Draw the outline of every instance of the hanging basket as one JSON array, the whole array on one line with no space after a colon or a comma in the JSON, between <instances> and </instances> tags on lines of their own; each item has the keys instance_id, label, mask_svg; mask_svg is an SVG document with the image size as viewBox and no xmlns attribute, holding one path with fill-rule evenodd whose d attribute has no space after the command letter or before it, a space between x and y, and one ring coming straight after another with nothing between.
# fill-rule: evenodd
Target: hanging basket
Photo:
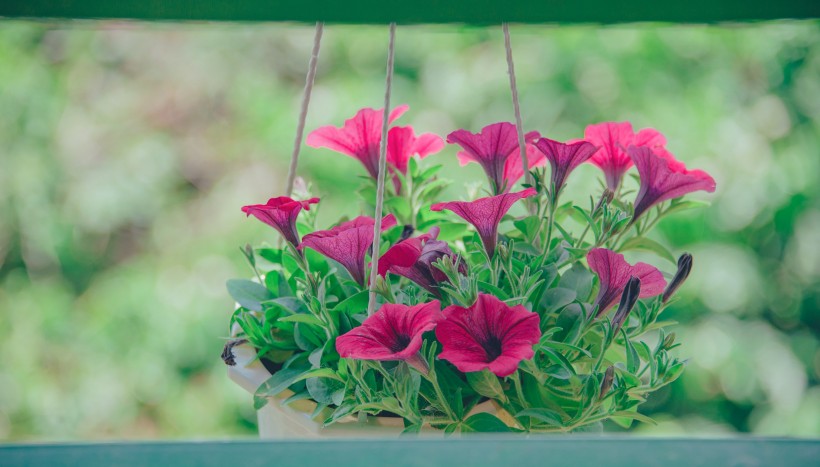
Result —
<instances>
[{"instance_id":1,"label":"hanging basket","mask_svg":"<svg viewBox=\"0 0 820 467\"><path fill-rule=\"evenodd\" d=\"M321 200L307 192L291 198L323 28L318 22L288 176L287 195L241 209L277 230L286 241L282 248L262 248L257 252L275 268L258 270L253 248L243 250L258 280L229 281L227 288L238 304L232 335L250 342L226 348L230 377L255 397L261 438L340 436L396 436L401 433L504 432L542 433L599 430L606 419L628 428L634 420L650 421L636 410L646 396L679 378L685 363L668 352L678 345L658 317L692 268L692 255L682 254L669 284L659 269L645 262L631 263L620 253L650 242L661 257L674 260L671 252L643 237L665 214L677 211L686 193L715 190L715 179L701 170L689 170L665 148L665 137L654 128L634 132L630 123L608 122L587 126L584 140L562 143L523 129L508 24L502 24L515 123L494 122L475 134L463 128L449 133L447 142L462 147L461 157L481 164L488 178L490 195L469 201L439 202L438 167L422 169L419 160L446 147L442 138L434 134L415 135L412 127L389 127L409 106L390 106L394 61L395 23L390 25L383 109L362 108L340 128L325 126L312 131L305 142L312 147L325 147L360 160L376 183L365 199L375 201L374 217L360 216L321 231L314 220L301 226L311 230L300 239L296 218ZM592 196L589 208L562 205L560 198L571 171L587 161L602 169L607 187ZM634 199L621 187L627 157L639 171L640 186ZM518 201L526 212L505 232L498 232L501 221ZM473 227L443 234L445 210ZM570 211L576 211L577 237L561 226ZM265 354L285 368L273 373L256 357ZM657 333L657 345L644 342L648 332ZM388 139L391 146L391 165L387 165ZM513 189L520 179L525 184L519 192ZM592 157L606 146L599 161ZM382 252L382 235L389 246Z\"/></svg>"}]
</instances>

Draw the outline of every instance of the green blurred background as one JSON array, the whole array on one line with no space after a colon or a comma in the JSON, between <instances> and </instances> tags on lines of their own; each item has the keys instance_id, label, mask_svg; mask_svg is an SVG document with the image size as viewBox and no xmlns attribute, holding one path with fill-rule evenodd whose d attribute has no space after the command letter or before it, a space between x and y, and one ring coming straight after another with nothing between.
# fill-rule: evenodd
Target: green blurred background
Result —
<instances>
[{"instance_id":1,"label":"green blurred background","mask_svg":"<svg viewBox=\"0 0 820 467\"><path fill-rule=\"evenodd\" d=\"M241 214L239 208L281 194L312 40L312 27L286 25L0 21L0 428L0 440L23 440L253 436L256 424L250 396L228 380L219 356L233 304L223 287L226 278L250 276L237 247L276 239L273 230ZM643 410L661 423L636 429L643 433L711 435L735 432L820 436L820 22L786 22L725 26L629 26L513 27L513 43L525 126L558 140L580 137L587 123L630 119L637 129L651 125L666 134L671 151L690 166L710 171L719 184L709 209L679 215L661 224L656 238L695 255L695 271L668 315L682 323L676 329L690 365L682 378L650 399ZM393 102L412 106L400 122L440 134L513 118L500 28L399 27ZM381 106L387 28L331 26L326 31L307 129L340 123L362 106ZM304 148L300 172L323 198L320 218L325 225L360 208L354 192L364 171L355 160L323 150ZM446 197L459 197L464 183L484 178L476 165L459 169L451 146L429 160L444 163L454 183ZM584 165L570 181L573 196L582 201L600 174Z\"/></svg>"}]
</instances>

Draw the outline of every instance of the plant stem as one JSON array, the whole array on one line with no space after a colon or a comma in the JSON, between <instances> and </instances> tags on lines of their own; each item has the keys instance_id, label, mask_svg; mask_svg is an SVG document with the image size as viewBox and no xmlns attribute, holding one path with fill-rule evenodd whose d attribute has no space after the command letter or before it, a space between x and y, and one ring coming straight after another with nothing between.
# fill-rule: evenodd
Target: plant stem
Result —
<instances>
[{"instance_id":1,"label":"plant stem","mask_svg":"<svg viewBox=\"0 0 820 467\"><path fill-rule=\"evenodd\" d=\"M428 374L422 376L429 381L434 388L437 398L441 407L445 412L448 417L452 420L457 420L457 419L445 397L443 392L437 380L437 376L434 369L432 367Z\"/></svg>"},{"instance_id":2,"label":"plant stem","mask_svg":"<svg viewBox=\"0 0 820 467\"><path fill-rule=\"evenodd\" d=\"M517 396L519 400L519 405L524 409L530 408L526 400L523 393L522 386L520 379L520 375L518 369L511 377Z\"/></svg>"}]
</instances>

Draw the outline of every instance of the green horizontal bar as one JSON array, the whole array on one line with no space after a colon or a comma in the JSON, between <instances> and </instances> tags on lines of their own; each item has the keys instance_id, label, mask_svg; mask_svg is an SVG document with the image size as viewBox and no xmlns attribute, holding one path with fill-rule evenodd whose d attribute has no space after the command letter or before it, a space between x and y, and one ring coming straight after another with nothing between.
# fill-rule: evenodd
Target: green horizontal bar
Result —
<instances>
[{"instance_id":1,"label":"green horizontal bar","mask_svg":"<svg viewBox=\"0 0 820 467\"><path fill-rule=\"evenodd\" d=\"M0 445L0 464L6 467L29 465L58 465L175 466L281 466L318 467L354 465L363 467L374 466L465 466L522 467L530 465L542 467L561 465L604 467L632 466L696 467L703 466L815 466L820 458L820 440L747 438L735 439L668 439L615 436L593 437L484 437L474 436L460 439L405 439L297 441L184 442L41 445Z\"/></svg>"},{"instance_id":2,"label":"green horizontal bar","mask_svg":"<svg viewBox=\"0 0 820 467\"><path fill-rule=\"evenodd\" d=\"M209 0L2 0L0 4L0 17L103 19L246 21L276 21L356 23L449 23L496 24L502 21L522 23L611 23L654 21L667 22L709 22L820 18L820 0L681 0L665 1L631 0L614 1L608 0L404 0L395 1L375 0Z\"/></svg>"}]
</instances>

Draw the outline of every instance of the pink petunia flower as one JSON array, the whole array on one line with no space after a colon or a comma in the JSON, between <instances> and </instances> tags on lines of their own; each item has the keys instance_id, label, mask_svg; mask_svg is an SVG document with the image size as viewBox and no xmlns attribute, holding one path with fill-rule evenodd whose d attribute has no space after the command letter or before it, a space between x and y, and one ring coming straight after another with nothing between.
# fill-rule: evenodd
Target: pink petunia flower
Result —
<instances>
[{"instance_id":1,"label":"pink petunia flower","mask_svg":"<svg viewBox=\"0 0 820 467\"><path fill-rule=\"evenodd\" d=\"M522 305L511 307L492 295L479 294L476 303L467 308L453 305L443 309L444 318L436 328L436 337L443 349L438 357L450 362L463 372L476 372L486 368L499 377L507 376L515 372L520 362L533 357L534 353L533 347L541 338L539 314L529 311Z\"/></svg>"},{"instance_id":2,"label":"pink petunia flower","mask_svg":"<svg viewBox=\"0 0 820 467\"><path fill-rule=\"evenodd\" d=\"M447 280L446 275L432 264L441 258L455 255L446 242L435 240L439 232L439 227L434 227L430 232L414 238L410 238L395 244L379 258L378 274L384 277L388 272L408 278L436 296L441 295L436 287L439 283ZM459 269L466 275L466 264L459 262Z\"/></svg>"},{"instance_id":3,"label":"pink petunia flower","mask_svg":"<svg viewBox=\"0 0 820 467\"><path fill-rule=\"evenodd\" d=\"M387 160L388 165L393 169L398 171L403 174L407 173L409 160L414 155L418 154L420 158L423 158L441 151L444 147L444 141L440 136L430 133L426 133L416 136L411 126L391 128L388 133Z\"/></svg>"},{"instance_id":4,"label":"pink petunia flower","mask_svg":"<svg viewBox=\"0 0 820 467\"><path fill-rule=\"evenodd\" d=\"M661 294L666 286L666 282L661 272L651 265L641 262L631 265L626 261L623 255L604 248L594 248L588 253L587 258L590 269L598 275L600 287L594 303L598 308L597 316L602 316L614 304L619 300L629 280L633 276L640 280L640 291L639 298L647 298Z\"/></svg>"},{"instance_id":5,"label":"pink petunia flower","mask_svg":"<svg viewBox=\"0 0 820 467\"><path fill-rule=\"evenodd\" d=\"M309 210L311 204L315 204L319 202L319 198L312 198L302 201L296 201L288 197L282 197L270 198L266 204L242 206L241 210L248 216L252 215L263 222L271 226L281 233L285 239L295 247L299 245L300 241L296 226L296 220L299 213L302 209Z\"/></svg>"},{"instance_id":6,"label":"pink petunia flower","mask_svg":"<svg viewBox=\"0 0 820 467\"><path fill-rule=\"evenodd\" d=\"M660 132L651 128L642 129L636 135L630 122L606 122L586 126L584 140L601 149L588 161L601 169L604 173L607 185L611 191L616 192L625 173L634 164L625 149L632 145L642 147L646 147L665 152L666 139Z\"/></svg>"},{"instance_id":7,"label":"pink petunia flower","mask_svg":"<svg viewBox=\"0 0 820 467\"><path fill-rule=\"evenodd\" d=\"M451 144L457 144L464 149L456 155L462 165L472 162L480 163L490 182L493 193L498 194L508 190L512 185L509 180L521 178L522 174L517 132L515 125L508 122L498 122L484 127L479 133L475 134L463 129L454 131L447 136L447 142ZM540 136L536 131L525 134L525 141L530 142ZM529 168L533 168L538 161L529 161L530 150L527 150ZM507 168L507 163L513 156L518 159L517 166L513 163ZM520 171L520 174L516 177L515 171Z\"/></svg>"},{"instance_id":8,"label":"pink petunia flower","mask_svg":"<svg viewBox=\"0 0 820 467\"><path fill-rule=\"evenodd\" d=\"M358 327L337 338L336 349L341 357L368 360L388 361L401 360L406 361L424 373L428 370L426 362L419 355L423 333L432 330L441 317L440 304L437 300L412 306L397 304L385 304Z\"/></svg>"},{"instance_id":9,"label":"pink petunia flower","mask_svg":"<svg viewBox=\"0 0 820 467\"><path fill-rule=\"evenodd\" d=\"M598 148L592 144L584 141L564 144L547 138L541 138L535 142L535 146L545 155L550 164L552 172L551 177L552 189L554 198L559 193L564 185L569 174L577 167L591 158Z\"/></svg>"},{"instance_id":10,"label":"pink petunia flower","mask_svg":"<svg viewBox=\"0 0 820 467\"><path fill-rule=\"evenodd\" d=\"M635 201L634 208L633 223L643 213L655 204L701 190L709 192L715 192L716 182L709 174L701 170L687 170L684 164L668 153L657 154L648 148L631 146L627 150L638 170L640 177L640 188Z\"/></svg>"},{"instance_id":11,"label":"pink petunia flower","mask_svg":"<svg viewBox=\"0 0 820 467\"><path fill-rule=\"evenodd\" d=\"M373 178L377 178L383 114L383 109L363 108L352 118L345 121L343 127L323 126L307 135L306 144L312 147L324 147L352 157L360 161ZM439 151L445 146L440 136L428 133L415 136L412 126L390 128L388 132L387 161L391 173L397 170L403 174L407 172L409 158L416 154L423 158ZM401 105L392 110L389 117L390 124L410 108L406 105Z\"/></svg>"},{"instance_id":12,"label":"pink petunia flower","mask_svg":"<svg viewBox=\"0 0 820 467\"><path fill-rule=\"evenodd\" d=\"M521 199L533 196L538 192L533 188L528 188L522 191L511 193L505 193L493 196L481 198L469 202L461 201L454 201L434 204L430 207L432 211L450 210L467 221L475 227L489 257L492 258L496 247L498 225L503 217L515 202Z\"/></svg>"},{"instance_id":13,"label":"pink petunia flower","mask_svg":"<svg viewBox=\"0 0 820 467\"><path fill-rule=\"evenodd\" d=\"M356 282L363 287L365 283L365 258L374 240L374 219L366 216L360 216L350 221L345 222L329 230L315 232L305 235L299 248L312 248L321 254L338 262L344 266ZM384 217L381 225L382 231L396 225L396 218L391 214Z\"/></svg>"}]
</instances>

